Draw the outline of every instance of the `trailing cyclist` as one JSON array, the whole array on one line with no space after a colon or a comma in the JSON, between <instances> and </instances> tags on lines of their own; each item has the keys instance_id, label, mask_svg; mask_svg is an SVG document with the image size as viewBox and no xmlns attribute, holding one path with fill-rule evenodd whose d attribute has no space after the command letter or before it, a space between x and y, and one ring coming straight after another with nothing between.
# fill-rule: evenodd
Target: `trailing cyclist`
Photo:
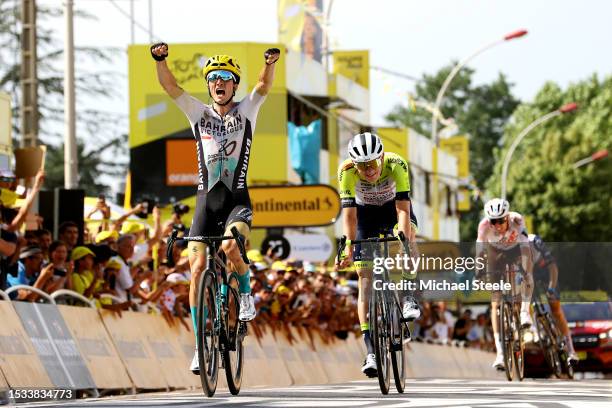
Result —
<instances>
[{"instance_id":1,"label":"trailing cyclist","mask_svg":"<svg viewBox=\"0 0 612 408\"><path fill-rule=\"evenodd\" d=\"M510 211L510 206L507 200L495 197L484 205L485 218L481 220L478 227L477 245L477 255L482 256L486 251L487 265L487 279L492 282L498 282L507 266L518 264L524 272L524 280L521 286L521 302L520 322L522 327L529 327L532 323L529 310L533 289L532 264L524 220L521 214ZM496 291L491 294L491 318L497 355L492 366L499 369L504 369L503 349L499 333L499 322L497 312L502 292Z\"/></svg>"},{"instance_id":2,"label":"trailing cyclist","mask_svg":"<svg viewBox=\"0 0 612 408\"><path fill-rule=\"evenodd\" d=\"M342 206L343 233L349 240L373 238L378 237L381 232L391 233L396 224L401 232L413 242L418 224L411 207L408 164L401 156L389 152L385 153L379 135L368 132L353 136L348 146L348 158L339 167L338 176ZM372 287L372 255L365 246L357 245L354 251L351 245L347 245L347 257L339 263L339 267L346 267L354 261L359 279L358 314L367 354L362 370L369 377L376 376L377 370L373 344L370 335L370 330L367 316ZM404 296L402 314L405 319L417 319L420 315L420 310L412 297Z\"/></svg>"},{"instance_id":3,"label":"trailing cyclist","mask_svg":"<svg viewBox=\"0 0 612 408\"><path fill-rule=\"evenodd\" d=\"M569 327L561 306L559 292L557 285L559 271L555 259L541 237L535 234L529 234L528 238L531 245L534 268L534 279L539 282L548 280L548 287L546 293L548 302L552 313L559 328L565 339L568 351L568 360L574 363L578 361L578 357L575 352Z\"/></svg>"},{"instance_id":4,"label":"trailing cyclist","mask_svg":"<svg viewBox=\"0 0 612 408\"><path fill-rule=\"evenodd\" d=\"M165 60L168 56L168 45L164 43L151 45L151 55L156 61L158 81L166 92L186 115L195 138L198 163L198 182L195 213L189 233L189 237L225 235L235 226L245 239L249 236L252 214L251 204L247 187L247 172L253 136L258 112L272 86L276 62L280 56L280 51L273 47L264 53L265 64L259 75L259 80L250 94L238 103L233 99L240 82L241 68L234 56L216 55L209 58L203 68L203 75L212 104L208 106L179 87ZM239 275L240 307L239 319L246 322L255 318L256 311L250 291L249 269L242 259L235 240L223 241L222 248ZM206 244L190 241L188 247L191 272L191 281L189 298L194 330L197 334L196 320L197 312L198 284L201 274L206 267ZM195 374L199 373L197 349L189 369Z\"/></svg>"}]
</instances>

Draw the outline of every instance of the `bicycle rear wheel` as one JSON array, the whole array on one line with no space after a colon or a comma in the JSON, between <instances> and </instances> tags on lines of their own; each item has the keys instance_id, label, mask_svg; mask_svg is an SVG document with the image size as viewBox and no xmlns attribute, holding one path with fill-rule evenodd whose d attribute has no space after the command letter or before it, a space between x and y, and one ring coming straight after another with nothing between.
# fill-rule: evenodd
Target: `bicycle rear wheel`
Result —
<instances>
[{"instance_id":1,"label":"bicycle rear wheel","mask_svg":"<svg viewBox=\"0 0 612 408\"><path fill-rule=\"evenodd\" d=\"M514 333L513 335L512 318L512 306L510 302L506 301L502 301L499 312L499 322L500 338L501 338L505 372L508 381L512 381L514 374L514 364L513 341Z\"/></svg>"},{"instance_id":2,"label":"bicycle rear wheel","mask_svg":"<svg viewBox=\"0 0 612 408\"><path fill-rule=\"evenodd\" d=\"M219 361L219 333L216 300L216 292L215 277L212 271L208 270L203 273L200 281L197 320L198 333L197 340L199 365L200 369L200 377L203 389L208 397L212 397L216 391L218 375Z\"/></svg>"},{"instance_id":3,"label":"bicycle rear wheel","mask_svg":"<svg viewBox=\"0 0 612 408\"><path fill-rule=\"evenodd\" d=\"M389 338L387 305L385 303L383 295L380 291L373 290L373 298L370 307L370 316L371 322L370 326L372 330L377 368L377 374L381 391L384 395L388 394L390 385L390 374L389 355L390 351L389 342Z\"/></svg>"},{"instance_id":4,"label":"bicycle rear wheel","mask_svg":"<svg viewBox=\"0 0 612 408\"><path fill-rule=\"evenodd\" d=\"M391 317L391 332L389 333L389 337L391 345L391 359L393 371L395 387L399 393L403 393L405 389L405 365L406 365L403 341L406 328L405 323L401 323L401 311L398 304L392 304L390 313Z\"/></svg>"},{"instance_id":5,"label":"bicycle rear wheel","mask_svg":"<svg viewBox=\"0 0 612 408\"><path fill-rule=\"evenodd\" d=\"M243 354L242 330L246 331L246 324L239 321L240 301L238 292L235 288L228 286L226 301L225 328L224 345L222 354L228 387L232 395L236 395L240 392L242 377L244 353Z\"/></svg>"}]
</instances>

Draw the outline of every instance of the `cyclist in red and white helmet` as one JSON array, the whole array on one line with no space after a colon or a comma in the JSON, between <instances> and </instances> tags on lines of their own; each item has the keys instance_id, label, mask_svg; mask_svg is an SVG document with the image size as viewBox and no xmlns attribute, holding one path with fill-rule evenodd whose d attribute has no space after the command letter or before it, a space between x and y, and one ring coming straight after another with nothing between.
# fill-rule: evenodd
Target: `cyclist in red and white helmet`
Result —
<instances>
[{"instance_id":1,"label":"cyclist in red and white helmet","mask_svg":"<svg viewBox=\"0 0 612 408\"><path fill-rule=\"evenodd\" d=\"M522 327L529 327L533 323L529 311L533 288L533 282L531 254L524 221L522 215L516 212L511 212L509 202L502 198L495 198L488 201L484 207L485 217L480 222L478 227L477 248L477 253L480 257L486 250L487 258L487 278L493 282L498 282L506 265L518 263L524 271L524 279L521 289L521 308L520 319ZM500 291L492 292L491 303L491 318L497 354L492 367L504 369L502 346L499 334L499 325L497 313L500 297Z\"/></svg>"}]
</instances>

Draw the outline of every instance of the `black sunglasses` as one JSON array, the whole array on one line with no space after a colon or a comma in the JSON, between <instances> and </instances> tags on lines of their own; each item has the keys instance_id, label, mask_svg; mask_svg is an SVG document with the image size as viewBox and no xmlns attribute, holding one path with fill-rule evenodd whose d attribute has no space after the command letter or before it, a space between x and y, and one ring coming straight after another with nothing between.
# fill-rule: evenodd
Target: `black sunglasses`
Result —
<instances>
[{"instance_id":1,"label":"black sunglasses","mask_svg":"<svg viewBox=\"0 0 612 408\"><path fill-rule=\"evenodd\" d=\"M491 222L492 225L503 224L506 222L506 218L504 217L502 218L496 219L492 219Z\"/></svg>"}]
</instances>

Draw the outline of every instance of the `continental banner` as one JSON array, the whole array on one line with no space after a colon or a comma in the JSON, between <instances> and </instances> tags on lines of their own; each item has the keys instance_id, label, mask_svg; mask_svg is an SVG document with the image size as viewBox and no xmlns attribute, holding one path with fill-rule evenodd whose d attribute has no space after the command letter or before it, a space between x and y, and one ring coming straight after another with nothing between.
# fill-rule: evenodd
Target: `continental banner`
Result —
<instances>
[{"instance_id":1,"label":"continental banner","mask_svg":"<svg viewBox=\"0 0 612 408\"><path fill-rule=\"evenodd\" d=\"M365 50L360 50L356 51L333 51L333 69L335 74L339 74L359 84L367 89L369 86L369 51Z\"/></svg>"},{"instance_id":2,"label":"continental banner","mask_svg":"<svg viewBox=\"0 0 612 408\"><path fill-rule=\"evenodd\" d=\"M166 204L173 198L180 200L196 193L197 167L196 145L187 118L162 88L158 82L155 64L150 54L149 45L136 45L128 47L129 71L129 98L130 124L129 129L130 165L133 205L146 197ZM168 66L177 80L178 85L192 96L207 104L212 103L206 83L202 75L202 68L209 57L218 54L233 55L241 67L241 80L235 98L236 102L242 100L258 82L260 72L264 65L264 51L272 47L283 48L279 43L243 43L169 44ZM287 100L285 74L285 57L284 52L277 63L274 84L259 112L254 133L247 181L258 180L274 183L281 183L287 181Z\"/></svg>"},{"instance_id":3,"label":"continental banner","mask_svg":"<svg viewBox=\"0 0 612 408\"><path fill-rule=\"evenodd\" d=\"M250 187L249 191L253 210L253 219L252 226L256 228L326 226L335 222L340 212L340 201L338 193L333 187L326 185L304 185L302 186L280 186Z\"/></svg>"}]
</instances>

